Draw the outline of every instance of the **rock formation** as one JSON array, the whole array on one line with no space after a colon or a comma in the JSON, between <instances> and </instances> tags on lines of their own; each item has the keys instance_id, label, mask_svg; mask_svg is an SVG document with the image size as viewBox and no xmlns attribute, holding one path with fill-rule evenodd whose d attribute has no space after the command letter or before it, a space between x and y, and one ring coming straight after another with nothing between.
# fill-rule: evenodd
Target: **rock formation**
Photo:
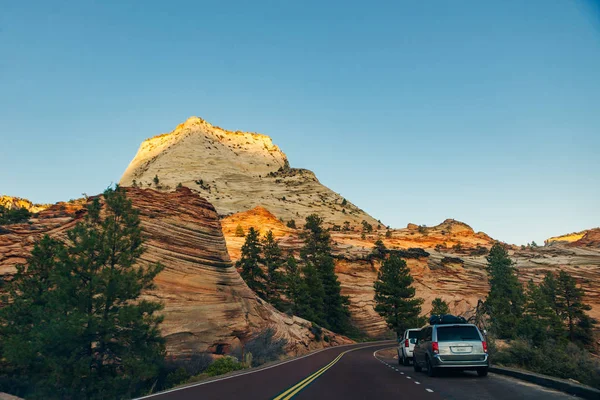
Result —
<instances>
[{"instance_id":1,"label":"rock formation","mask_svg":"<svg viewBox=\"0 0 600 400\"><path fill-rule=\"evenodd\" d=\"M342 225L345 220L357 226L364 220L377 225L375 220L363 211L320 183L313 172L303 169L290 168L286 155L273 143L270 137L254 133L227 131L193 116L170 133L157 136L143 142L121 179L120 184L124 186L138 186L168 191L182 185L199 193L214 205L220 215L228 215L249 210L257 206L263 206L279 218L288 221L292 219L302 222L307 215L316 213L325 218L326 223Z\"/></svg>"},{"instance_id":2,"label":"rock formation","mask_svg":"<svg viewBox=\"0 0 600 400\"><path fill-rule=\"evenodd\" d=\"M586 230L580 232L576 232L560 236L548 238L545 242L548 245L553 245L559 243L567 244L571 247L600 247L600 228L596 228L592 229Z\"/></svg>"},{"instance_id":3,"label":"rock formation","mask_svg":"<svg viewBox=\"0 0 600 400\"><path fill-rule=\"evenodd\" d=\"M164 303L162 333L167 339L169 353L176 355L208 350L215 352L224 352L246 340L252 335L268 327L274 328L277 336L288 340L290 353L300 354L314 348L350 342L346 338L327 332L330 338L329 343L317 342L310 330L311 322L282 314L256 296L246 285L231 264L216 211L211 204L188 189L183 187L172 193L163 193L148 189L128 188L126 193L140 211L141 224L146 241L147 250L141 258L141 263L161 262L166 268L156 277L156 289L144 295ZM27 223L4 226L6 233L0 234L0 279L8 280L15 271L15 264L24 263L35 241L44 234L64 238L65 232L76 224L86 212L82 203L60 203L42 211Z\"/></svg>"},{"instance_id":4,"label":"rock formation","mask_svg":"<svg viewBox=\"0 0 600 400\"><path fill-rule=\"evenodd\" d=\"M32 213L37 213L49 207L49 204L35 204L28 200L23 198L7 196L8 195L2 195L0 198L0 206L9 209L22 208L26 209Z\"/></svg>"},{"instance_id":5,"label":"rock formation","mask_svg":"<svg viewBox=\"0 0 600 400\"><path fill-rule=\"evenodd\" d=\"M362 239L360 230L332 231L333 251L336 258L336 271L342 287L342 293L350 297L350 309L354 323L369 336L377 337L387 333L386 325L374 310L374 291L373 286L381 262L369 257L376 240L381 237L388 249L396 252L405 259L414 277L417 296L424 299L423 312L429 312L432 300L439 296L449 303L452 312L469 316L474 310L479 300L484 300L488 290L485 255L495 240L461 222L449 219L434 227L426 227L410 224L405 229L391 230L391 237L386 237L385 230L375 231ZM546 272L564 269L575 277L586 291L586 299L594 307L590 314L600 320L600 248L575 247L571 244L557 243L551 246L520 250L517 246L510 246L510 253L519 271L520 278L524 283L530 279L538 282ZM298 236L300 230L287 228L269 211L261 207L247 212L234 214L223 219L222 223L229 252L234 261L238 259L244 238L235 237L235 229L239 224L246 232L251 225L263 234L268 230L272 230L284 251L297 255L302 243ZM426 251L407 251L412 248L421 249Z\"/></svg>"}]
</instances>

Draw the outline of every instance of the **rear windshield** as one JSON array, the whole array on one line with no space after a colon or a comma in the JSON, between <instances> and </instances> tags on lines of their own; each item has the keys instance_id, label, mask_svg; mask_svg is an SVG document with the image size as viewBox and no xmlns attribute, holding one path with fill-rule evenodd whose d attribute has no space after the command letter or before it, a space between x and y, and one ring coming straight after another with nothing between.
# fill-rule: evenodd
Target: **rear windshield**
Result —
<instances>
[{"instance_id":1,"label":"rear windshield","mask_svg":"<svg viewBox=\"0 0 600 400\"><path fill-rule=\"evenodd\" d=\"M415 338L419 338L420 334L420 331L409 331L408 334L408 338L411 339Z\"/></svg>"},{"instance_id":2,"label":"rear windshield","mask_svg":"<svg viewBox=\"0 0 600 400\"><path fill-rule=\"evenodd\" d=\"M473 340L481 340L477 329L473 326L448 326L444 327L437 327L437 340L441 342L442 341L450 341Z\"/></svg>"}]
</instances>

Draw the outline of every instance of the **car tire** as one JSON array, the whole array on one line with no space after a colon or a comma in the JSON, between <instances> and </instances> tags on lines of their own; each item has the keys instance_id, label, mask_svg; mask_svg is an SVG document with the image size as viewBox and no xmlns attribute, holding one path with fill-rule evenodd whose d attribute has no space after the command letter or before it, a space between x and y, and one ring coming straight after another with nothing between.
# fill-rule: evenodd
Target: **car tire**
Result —
<instances>
[{"instance_id":1,"label":"car tire","mask_svg":"<svg viewBox=\"0 0 600 400\"><path fill-rule=\"evenodd\" d=\"M488 374L488 367L477 368L477 375L480 377L486 377Z\"/></svg>"},{"instance_id":2,"label":"car tire","mask_svg":"<svg viewBox=\"0 0 600 400\"><path fill-rule=\"evenodd\" d=\"M404 366L408 366L410 365L409 361L407 357L406 358L403 351L402 354L402 365Z\"/></svg>"},{"instance_id":3,"label":"car tire","mask_svg":"<svg viewBox=\"0 0 600 400\"><path fill-rule=\"evenodd\" d=\"M421 372L422 368L419 365L417 361L416 356L413 355L413 368L415 372Z\"/></svg>"},{"instance_id":4,"label":"car tire","mask_svg":"<svg viewBox=\"0 0 600 400\"><path fill-rule=\"evenodd\" d=\"M400 354L400 352L398 352L398 364L401 365L402 365L402 358Z\"/></svg>"},{"instance_id":5,"label":"car tire","mask_svg":"<svg viewBox=\"0 0 600 400\"><path fill-rule=\"evenodd\" d=\"M430 377L435 377L437 374L437 372L435 368L433 367L431 362L429 358L426 359L427 371L427 375Z\"/></svg>"}]
</instances>

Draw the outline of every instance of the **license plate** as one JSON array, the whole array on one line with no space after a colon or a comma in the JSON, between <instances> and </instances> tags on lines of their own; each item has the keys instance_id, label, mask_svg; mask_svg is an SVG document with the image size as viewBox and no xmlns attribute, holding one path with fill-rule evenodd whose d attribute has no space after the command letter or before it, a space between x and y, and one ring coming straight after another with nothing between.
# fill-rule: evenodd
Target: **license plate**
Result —
<instances>
[{"instance_id":1,"label":"license plate","mask_svg":"<svg viewBox=\"0 0 600 400\"><path fill-rule=\"evenodd\" d=\"M454 346L453 351L459 353L463 353L470 352L471 350L471 348L469 347L455 347Z\"/></svg>"}]
</instances>

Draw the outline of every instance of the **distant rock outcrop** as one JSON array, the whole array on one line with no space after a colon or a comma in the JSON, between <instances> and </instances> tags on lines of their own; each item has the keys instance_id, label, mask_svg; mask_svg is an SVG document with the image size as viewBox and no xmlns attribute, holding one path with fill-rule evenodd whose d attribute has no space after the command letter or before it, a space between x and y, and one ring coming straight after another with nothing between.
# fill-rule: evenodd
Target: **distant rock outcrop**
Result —
<instances>
[{"instance_id":1,"label":"distant rock outcrop","mask_svg":"<svg viewBox=\"0 0 600 400\"><path fill-rule=\"evenodd\" d=\"M35 204L30 201L26 199L4 195L0 196L0 206L9 209L15 209L23 208L27 209L30 213L37 213L46 209L51 206L48 204Z\"/></svg>"},{"instance_id":2,"label":"distant rock outcrop","mask_svg":"<svg viewBox=\"0 0 600 400\"><path fill-rule=\"evenodd\" d=\"M127 195L133 202L134 207L140 210L141 224L146 241L147 250L141 258L141 263L161 262L166 268L156 277L156 289L144 295L164 303L162 333L167 339L169 353L179 355L202 351L225 352L245 341L252 335L268 327L275 329L277 337L288 339L290 353L299 354L315 348L349 342L347 338L328 332L329 342L317 341L310 329L311 323L305 320L280 313L255 295L247 286L231 264L216 211L210 203L186 188L179 188L176 192L168 193L132 188L127 188ZM10 280L16 264L24 263L35 241L44 234L64 238L66 231L71 228L83 217L85 210L82 203L68 208L62 203L42 211L28 223L5 226L6 233L0 235L0 279Z\"/></svg>"},{"instance_id":3,"label":"distant rock outcrop","mask_svg":"<svg viewBox=\"0 0 600 400\"><path fill-rule=\"evenodd\" d=\"M122 186L137 186L162 190L172 190L181 184L199 193L213 204L221 216L249 210L261 205L286 222L294 218L301 225L307 216L315 212L325 218L326 223L341 225L346 221L358 227L363 219L372 224L378 223L363 211L320 183L310 170L290 168L287 157L272 141L270 137L260 134L236 131L228 131L212 125L200 118L193 117L177 127L172 133L160 135L144 141L120 180Z\"/></svg>"},{"instance_id":4,"label":"distant rock outcrop","mask_svg":"<svg viewBox=\"0 0 600 400\"><path fill-rule=\"evenodd\" d=\"M573 247L600 247L600 228L595 228L587 230L549 238L545 242L546 245L551 245L555 243L567 243Z\"/></svg>"}]
</instances>

